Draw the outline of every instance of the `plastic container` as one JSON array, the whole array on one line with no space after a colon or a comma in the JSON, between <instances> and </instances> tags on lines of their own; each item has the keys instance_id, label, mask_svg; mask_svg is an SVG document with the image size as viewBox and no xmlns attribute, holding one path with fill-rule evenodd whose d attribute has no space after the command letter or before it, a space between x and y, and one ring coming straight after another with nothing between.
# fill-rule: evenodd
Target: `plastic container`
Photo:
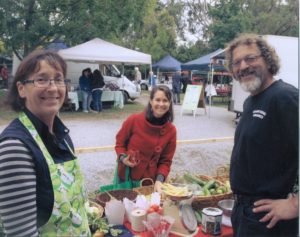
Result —
<instances>
[{"instance_id":1,"label":"plastic container","mask_svg":"<svg viewBox=\"0 0 300 237\"><path fill-rule=\"evenodd\" d=\"M219 208L209 207L208 208L204 208L202 211L202 231L207 234L213 235L217 235L221 234L222 215L224 213Z\"/></svg>"}]
</instances>

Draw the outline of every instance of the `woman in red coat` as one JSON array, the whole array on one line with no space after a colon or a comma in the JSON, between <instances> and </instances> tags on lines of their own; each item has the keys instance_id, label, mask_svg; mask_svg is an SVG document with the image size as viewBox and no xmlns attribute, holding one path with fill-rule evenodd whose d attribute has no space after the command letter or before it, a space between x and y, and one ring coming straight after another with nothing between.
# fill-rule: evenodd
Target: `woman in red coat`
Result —
<instances>
[{"instance_id":1,"label":"woman in red coat","mask_svg":"<svg viewBox=\"0 0 300 237\"><path fill-rule=\"evenodd\" d=\"M173 111L172 96L170 89L167 86L161 85L153 88L150 95L150 100L144 112L131 115L123 124L120 130L116 136L116 144L115 148L119 161L119 166L118 175L121 180L125 180L125 170L126 166L131 167L130 172L130 176L132 180L140 180L144 178L150 178L155 181L154 191L161 192L161 185L165 180L169 173L176 147L176 127L172 124L174 115Z\"/></svg>"}]
</instances>

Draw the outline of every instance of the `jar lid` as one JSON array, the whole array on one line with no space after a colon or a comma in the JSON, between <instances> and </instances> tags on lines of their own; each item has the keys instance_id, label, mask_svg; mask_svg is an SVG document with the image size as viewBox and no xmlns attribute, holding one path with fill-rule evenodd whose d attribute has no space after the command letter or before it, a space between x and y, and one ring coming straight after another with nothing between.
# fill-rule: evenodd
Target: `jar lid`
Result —
<instances>
[{"instance_id":1,"label":"jar lid","mask_svg":"<svg viewBox=\"0 0 300 237\"><path fill-rule=\"evenodd\" d=\"M187 230L191 232L194 232L197 228L197 220L194 212L191 206L192 205L186 204L182 204L184 205L180 205L180 214L182 223Z\"/></svg>"},{"instance_id":2,"label":"jar lid","mask_svg":"<svg viewBox=\"0 0 300 237\"><path fill-rule=\"evenodd\" d=\"M203 214L210 216L218 216L223 214L222 210L218 208L210 207L206 208L205 207L202 211Z\"/></svg>"}]
</instances>

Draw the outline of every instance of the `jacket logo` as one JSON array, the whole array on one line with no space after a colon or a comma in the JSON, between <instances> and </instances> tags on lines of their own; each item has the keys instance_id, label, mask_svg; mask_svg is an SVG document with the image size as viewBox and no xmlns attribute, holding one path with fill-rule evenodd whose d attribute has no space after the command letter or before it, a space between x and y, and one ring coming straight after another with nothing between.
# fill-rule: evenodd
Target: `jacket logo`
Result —
<instances>
[{"instance_id":1,"label":"jacket logo","mask_svg":"<svg viewBox=\"0 0 300 237\"><path fill-rule=\"evenodd\" d=\"M253 113L253 117L256 117L262 119L266 116L266 112L265 112L261 110L254 110Z\"/></svg>"}]
</instances>

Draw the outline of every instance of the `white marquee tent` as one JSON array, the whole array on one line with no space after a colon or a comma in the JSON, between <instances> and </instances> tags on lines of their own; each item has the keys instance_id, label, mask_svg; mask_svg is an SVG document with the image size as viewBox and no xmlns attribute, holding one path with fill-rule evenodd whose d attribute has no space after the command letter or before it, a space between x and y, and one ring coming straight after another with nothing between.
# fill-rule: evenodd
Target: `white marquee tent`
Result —
<instances>
[{"instance_id":1,"label":"white marquee tent","mask_svg":"<svg viewBox=\"0 0 300 237\"><path fill-rule=\"evenodd\" d=\"M70 48L59 50L58 52L65 60L70 61L84 63L95 63L99 64L100 63L115 64L132 65L147 64L151 64L151 55L143 53L133 50L125 48L103 40L99 38L96 38L89 41Z\"/></svg>"}]
</instances>

